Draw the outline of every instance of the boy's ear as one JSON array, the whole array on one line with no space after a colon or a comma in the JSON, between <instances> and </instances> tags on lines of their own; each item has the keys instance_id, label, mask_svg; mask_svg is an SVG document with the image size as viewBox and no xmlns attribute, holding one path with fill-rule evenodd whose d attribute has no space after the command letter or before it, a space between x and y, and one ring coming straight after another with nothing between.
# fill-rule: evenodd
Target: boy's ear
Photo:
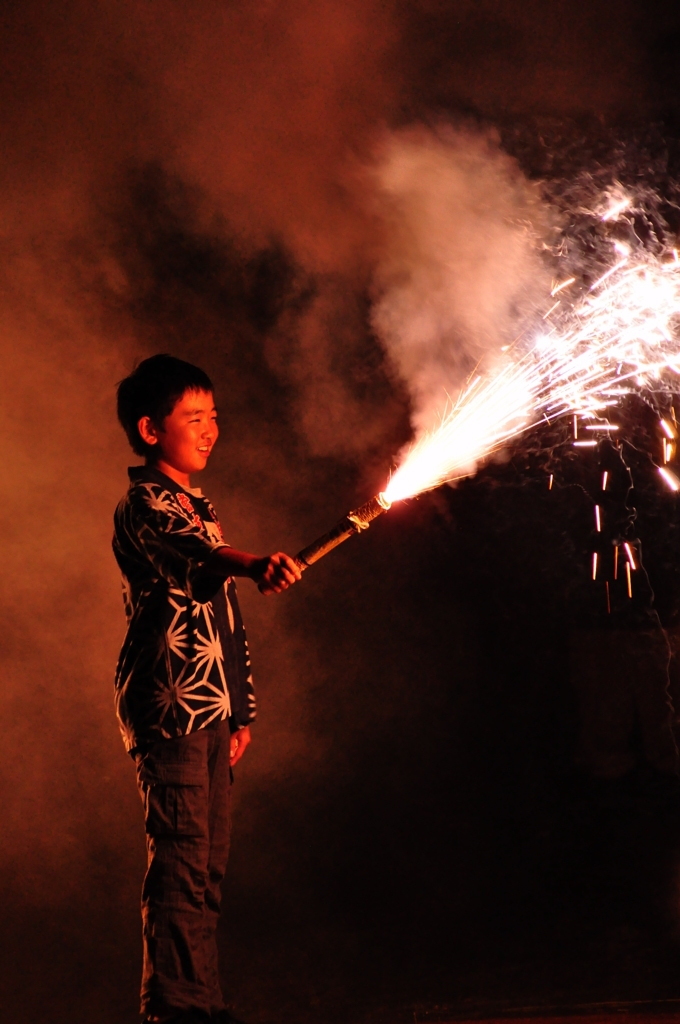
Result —
<instances>
[{"instance_id":1,"label":"boy's ear","mask_svg":"<svg viewBox=\"0 0 680 1024\"><path fill-rule=\"evenodd\" d=\"M146 444L151 445L158 443L158 429L149 416L144 416L138 420L137 427L139 434L142 439Z\"/></svg>"}]
</instances>

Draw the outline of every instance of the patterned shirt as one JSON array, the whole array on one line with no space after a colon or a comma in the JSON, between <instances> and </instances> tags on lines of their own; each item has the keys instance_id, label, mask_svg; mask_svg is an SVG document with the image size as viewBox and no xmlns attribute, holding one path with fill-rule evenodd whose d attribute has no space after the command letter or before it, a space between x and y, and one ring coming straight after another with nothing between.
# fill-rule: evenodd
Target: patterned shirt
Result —
<instances>
[{"instance_id":1,"label":"patterned shirt","mask_svg":"<svg viewBox=\"0 0 680 1024\"><path fill-rule=\"evenodd\" d=\"M230 578L223 584L203 571L207 559L218 549L226 546L214 508L198 491L188 491L156 469L147 466L130 468L130 488L115 512L113 550L123 577L124 599L128 628L116 670L116 709L125 747L129 752L162 738L171 738L217 726L227 718L233 731L248 724L255 718L255 703L247 641L237 599L235 582Z\"/></svg>"}]
</instances>

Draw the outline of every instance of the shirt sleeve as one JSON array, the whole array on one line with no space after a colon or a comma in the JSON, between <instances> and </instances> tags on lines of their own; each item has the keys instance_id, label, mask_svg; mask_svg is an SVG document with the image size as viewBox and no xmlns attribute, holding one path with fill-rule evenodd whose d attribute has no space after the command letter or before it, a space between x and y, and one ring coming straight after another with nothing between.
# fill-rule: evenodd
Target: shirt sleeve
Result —
<instances>
[{"instance_id":1,"label":"shirt sleeve","mask_svg":"<svg viewBox=\"0 0 680 1024\"><path fill-rule=\"evenodd\" d=\"M155 483L146 482L135 487L129 492L126 528L131 535L137 549L152 565L155 571L173 587L186 593L190 598L200 600L194 591L201 578L201 570L214 551L227 546L223 541L210 539L199 516L184 509L170 491Z\"/></svg>"}]
</instances>

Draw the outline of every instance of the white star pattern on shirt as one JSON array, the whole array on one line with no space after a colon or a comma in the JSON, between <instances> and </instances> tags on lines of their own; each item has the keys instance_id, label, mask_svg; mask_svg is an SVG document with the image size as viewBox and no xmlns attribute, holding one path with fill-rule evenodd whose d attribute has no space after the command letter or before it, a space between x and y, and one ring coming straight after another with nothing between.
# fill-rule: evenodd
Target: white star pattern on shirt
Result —
<instances>
[{"instance_id":1,"label":"white star pattern on shirt","mask_svg":"<svg viewBox=\"0 0 680 1024\"><path fill-rule=\"evenodd\" d=\"M175 672L173 682L156 678L158 690L156 701L165 714L179 704L189 716L190 725L186 732L191 732L197 713L213 712L202 725L208 724L218 715L224 720L231 712L221 641L214 628L213 613L210 604L200 605L192 604L191 617L193 621L192 644L189 643L189 631L184 608L176 601L172 602L172 596L183 597L181 592L169 590L170 603L175 610L175 614L166 632L166 648L185 663L179 672ZM210 680L215 670L218 674L220 685L216 686ZM210 691L201 693L200 689Z\"/></svg>"},{"instance_id":2,"label":"white star pattern on shirt","mask_svg":"<svg viewBox=\"0 0 680 1024\"><path fill-rule=\"evenodd\" d=\"M141 478L147 471L142 469L117 511L114 550L124 575L128 633L120 658L117 674L117 706L124 742L129 751L141 740L184 735L234 716L238 725L245 725L256 716L248 651L233 580L229 580L209 599L194 600L194 586L199 597L205 590L201 569L214 550L225 545L213 508L202 496L173 490L173 483L151 469L149 477Z\"/></svg>"}]
</instances>

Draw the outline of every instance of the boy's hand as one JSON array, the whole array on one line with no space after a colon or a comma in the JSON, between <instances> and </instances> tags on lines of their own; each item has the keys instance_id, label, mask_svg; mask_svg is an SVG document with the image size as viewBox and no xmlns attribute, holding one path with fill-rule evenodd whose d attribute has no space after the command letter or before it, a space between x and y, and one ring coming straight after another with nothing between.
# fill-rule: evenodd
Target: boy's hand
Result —
<instances>
[{"instance_id":1,"label":"boy's hand","mask_svg":"<svg viewBox=\"0 0 680 1024\"><path fill-rule=\"evenodd\" d=\"M266 596L284 591L290 586L301 579L301 571L291 557L281 551L258 560L254 565L252 577L261 593Z\"/></svg>"},{"instance_id":2,"label":"boy's hand","mask_svg":"<svg viewBox=\"0 0 680 1024\"><path fill-rule=\"evenodd\" d=\"M247 726L230 735L230 758L229 763L231 768L240 760L251 740L250 728Z\"/></svg>"}]
</instances>

